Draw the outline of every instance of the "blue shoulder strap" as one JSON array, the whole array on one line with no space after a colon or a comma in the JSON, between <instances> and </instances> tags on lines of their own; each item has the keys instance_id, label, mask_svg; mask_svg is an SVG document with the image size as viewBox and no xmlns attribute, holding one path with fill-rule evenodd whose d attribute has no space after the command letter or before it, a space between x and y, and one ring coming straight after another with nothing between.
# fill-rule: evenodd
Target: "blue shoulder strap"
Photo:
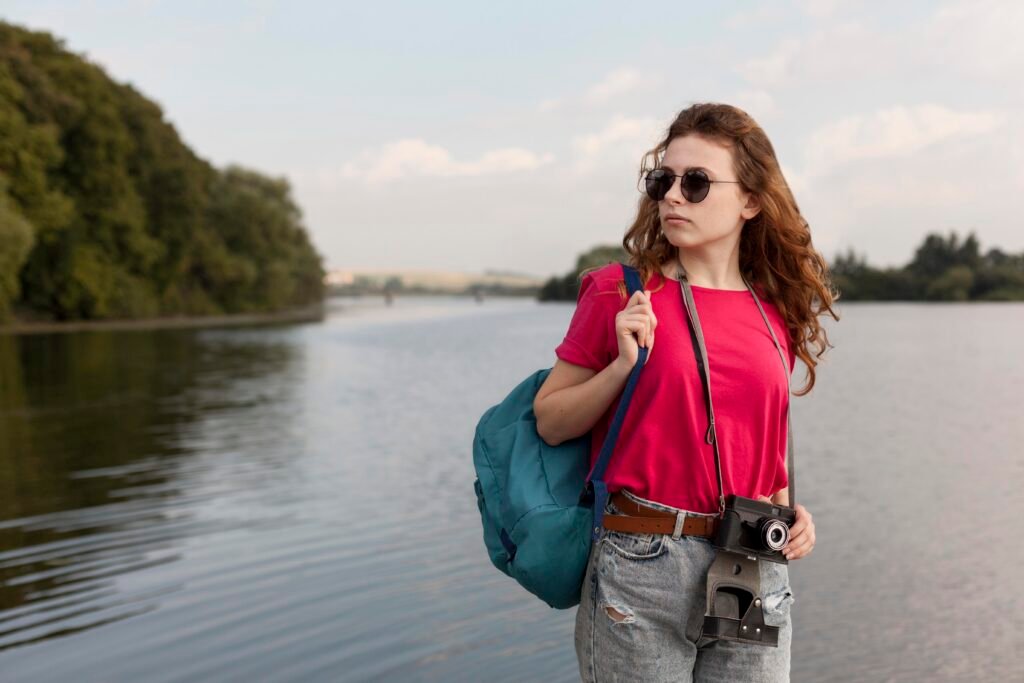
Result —
<instances>
[{"instance_id":1,"label":"blue shoulder strap","mask_svg":"<svg viewBox=\"0 0 1024 683\"><path fill-rule=\"evenodd\" d=\"M637 360L628 379L598 458L585 484L585 488L579 499L582 504L593 503L594 524L592 531L592 540L597 541L600 534L605 505L609 495L603 477L610 459L629 405L641 372L647 359L648 348L640 346ZM642 287L639 274L635 268L624 263L622 265L629 298Z\"/></svg>"}]
</instances>

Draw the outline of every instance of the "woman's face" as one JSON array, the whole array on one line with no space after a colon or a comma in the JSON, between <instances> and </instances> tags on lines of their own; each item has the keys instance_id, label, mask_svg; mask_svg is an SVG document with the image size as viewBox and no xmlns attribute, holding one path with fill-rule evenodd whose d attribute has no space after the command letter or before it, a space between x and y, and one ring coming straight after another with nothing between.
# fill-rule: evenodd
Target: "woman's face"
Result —
<instances>
[{"instance_id":1,"label":"woman's face","mask_svg":"<svg viewBox=\"0 0 1024 683\"><path fill-rule=\"evenodd\" d=\"M737 183L712 183L706 197L698 203L690 203L681 192L680 179L676 178L671 188L659 204L659 215L662 229L671 244L681 248L707 247L721 241L730 245L738 239L744 222L757 214L758 209L752 195L743 191ZM672 139L665 152L661 166L672 173L681 175L689 168L701 168L713 180L736 181L731 149L703 137L692 134ZM681 216L689 221L669 220L675 216Z\"/></svg>"}]
</instances>

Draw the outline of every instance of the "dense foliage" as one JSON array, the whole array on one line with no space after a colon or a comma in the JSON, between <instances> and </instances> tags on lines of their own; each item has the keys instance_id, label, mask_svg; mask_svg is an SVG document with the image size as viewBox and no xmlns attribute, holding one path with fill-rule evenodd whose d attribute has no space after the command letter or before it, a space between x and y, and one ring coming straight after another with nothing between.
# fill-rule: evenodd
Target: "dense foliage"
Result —
<instances>
[{"instance_id":1,"label":"dense foliage","mask_svg":"<svg viewBox=\"0 0 1024 683\"><path fill-rule=\"evenodd\" d=\"M912 261L904 267L880 269L871 266L851 249L835 258L830 268L834 286L839 290L841 300L964 301L970 300L1017 301L1024 300L1024 253L1008 254L995 247L982 254L977 237L972 232L961 242L956 232L947 235L929 234L918 248ZM576 300L580 274L584 269L614 261L625 261L628 254L619 246L598 246L580 256L575 268L563 276L550 278L544 285L538 297L542 300Z\"/></svg>"},{"instance_id":2,"label":"dense foliage","mask_svg":"<svg viewBox=\"0 0 1024 683\"><path fill-rule=\"evenodd\" d=\"M575 301L579 290L580 276L583 270L613 262L627 262L628 255L622 246L610 245L600 245L589 250L578 257L575 268L561 277L552 277L543 284L537 298L541 301L558 300Z\"/></svg>"},{"instance_id":3,"label":"dense foliage","mask_svg":"<svg viewBox=\"0 0 1024 683\"><path fill-rule=\"evenodd\" d=\"M317 302L323 295L321 259L309 241L287 182L240 168L216 169L185 146L158 106L129 85L115 83L97 66L64 49L63 43L46 33L32 32L0 21L0 316L78 319L269 311Z\"/></svg>"},{"instance_id":4,"label":"dense foliage","mask_svg":"<svg viewBox=\"0 0 1024 683\"><path fill-rule=\"evenodd\" d=\"M931 300L935 301L1002 300L1024 300L1024 254L1008 254L995 247L982 254L977 237L972 232L961 242L956 233L952 232L947 236L930 233L916 251L911 263L899 268L878 269L870 266L852 250L837 257L831 266L834 281L844 300Z\"/></svg>"}]
</instances>

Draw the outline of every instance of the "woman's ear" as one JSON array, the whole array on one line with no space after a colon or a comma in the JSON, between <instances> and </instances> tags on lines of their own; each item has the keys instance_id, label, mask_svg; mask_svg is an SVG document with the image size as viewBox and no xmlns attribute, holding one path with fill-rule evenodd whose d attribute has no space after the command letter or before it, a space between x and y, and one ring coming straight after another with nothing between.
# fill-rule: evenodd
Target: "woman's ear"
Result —
<instances>
[{"instance_id":1,"label":"woman's ear","mask_svg":"<svg viewBox=\"0 0 1024 683\"><path fill-rule=\"evenodd\" d=\"M742 211L741 210L741 215L745 220L749 220L755 217L761 210L759 196L752 192L747 195L747 199Z\"/></svg>"}]
</instances>

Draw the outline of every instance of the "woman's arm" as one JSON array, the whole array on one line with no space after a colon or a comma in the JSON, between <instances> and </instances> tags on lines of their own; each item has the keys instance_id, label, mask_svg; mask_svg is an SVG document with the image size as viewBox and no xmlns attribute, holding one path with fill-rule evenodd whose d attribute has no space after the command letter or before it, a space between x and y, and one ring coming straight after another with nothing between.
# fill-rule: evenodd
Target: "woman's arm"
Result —
<instances>
[{"instance_id":1,"label":"woman's arm","mask_svg":"<svg viewBox=\"0 0 1024 683\"><path fill-rule=\"evenodd\" d=\"M599 372L558 359L536 395L534 406L538 434L548 445L556 446L563 442L582 435L589 431L622 391L632 369L621 356Z\"/></svg>"},{"instance_id":2,"label":"woman's arm","mask_svg":"<svg viewBox=\"0 0 1024 683\"><path fill-rule=\"evenodd\" d=\"M556 446L565 441L584 435L592 428L622 391L639 358L640 346L647 348L647 360L653 351L655 330L657 323L650 300L650 290L638 290L627 300L625 308L615 313L614 322L615 343L619 354L599 371L594 368L568 362L559 357L536 395L533 407L538 435L549 445ZM594 308L594 290L589 287L593 282L593 278L586 278L581 288L581 296L570 327L570 335L575 325L596 326L589 338L585 338L582 346L596 348L608 345L602 337L607 327L606 310Z\"/></svg>"},{"instance_id":3,"label":"woman's arm","mask_svg":"<svg viewBox=\"0 0 1024 683\"><path fill-rule=\"evenodd\" d=\"M789 506L789 491L788 486L780 490L770 498L774 504L784 506Z\"/></svg>"}]
</instances>

